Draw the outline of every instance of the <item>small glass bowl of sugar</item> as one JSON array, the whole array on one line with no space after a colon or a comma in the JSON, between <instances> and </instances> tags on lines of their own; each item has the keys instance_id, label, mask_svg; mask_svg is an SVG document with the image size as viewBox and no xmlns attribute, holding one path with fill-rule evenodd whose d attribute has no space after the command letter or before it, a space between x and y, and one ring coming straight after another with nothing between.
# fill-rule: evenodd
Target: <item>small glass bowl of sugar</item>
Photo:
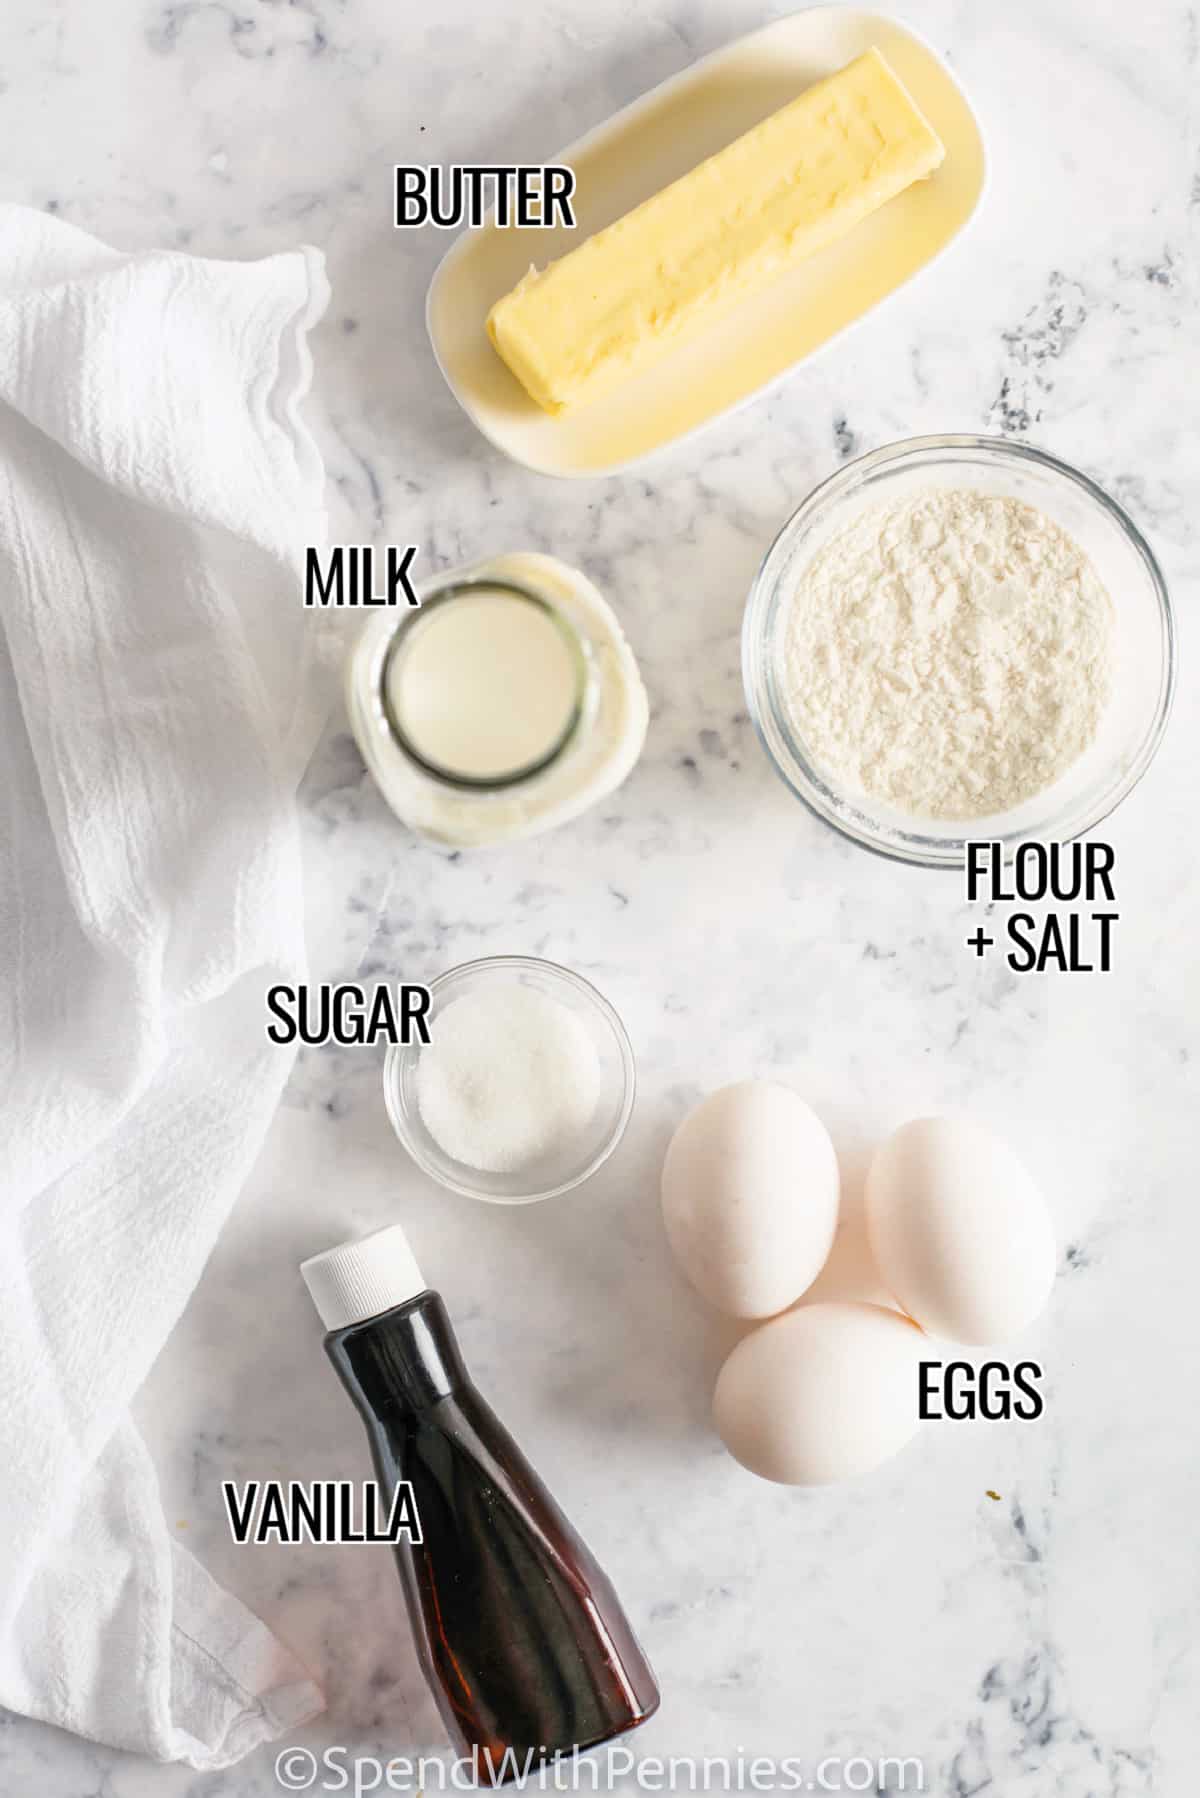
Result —
<instances>
[{"instance_id":1,"label":"small glass bowl of sugar","mask_svg":"<svg viewBox=\"0 0 1200 1798\"><path fill-rule=\"evenodd\" d=\"M558 1196L588 1180L612 1154L626 1129L635 1098L635 1065L629 1038L615 1010L590 983L562 966L535 958L506 956L482 959L454 968L430 984L429 1044L393 1045L384 1064L384 1094L389 1116L399 1140L420 1168L443 1186L470 1197L500 1204L523 1204Z\"/></svg>"}]
</instances>

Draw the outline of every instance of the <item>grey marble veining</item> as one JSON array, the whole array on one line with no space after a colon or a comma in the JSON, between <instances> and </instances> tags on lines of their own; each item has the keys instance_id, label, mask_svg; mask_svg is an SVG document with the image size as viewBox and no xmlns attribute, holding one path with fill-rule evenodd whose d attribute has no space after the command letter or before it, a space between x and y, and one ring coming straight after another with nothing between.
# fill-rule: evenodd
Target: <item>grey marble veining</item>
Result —
<instances>
[{"instance_id":1,"label":"grey marble veining","mask_svg":"<svg viewBox=\"0 0 1200 1798\"><path fill-rule=\"evenodd\" d=\"M727 0L581 0L393 6L381 0L10 1L0 14L0 100L7 192L118 242L245 258L306 239L327 250L335 300L315 339L317 420L341 539L419 541L428 567L508 548L545 548L585 567L615 600L643 666L654 709L645 758L620 793L563 833L485 854L451 856L406 837L368 781L337 707L303 791L313 976L421 978L477 954L530 951L565 961L598 982L625 1017L639 1055L640 1101L623 1149L592 1187L561 1205L507 1213L444 1196L414 1174L389 1133L373 1051L306 1052L232 1227L140 1402L171 1516L190 1545L306 1658L328 1688L329 1712L297 1739L382 1756L438 1746L437 1720L416 1672L384 1551L234 1548L219 1512L220 1479L360 1472L358 1424L325 1364L296 1261L345 1234L401 1218L453 1310L478 1378L616 1577L663 1680L664 1710L637 1742L647 1755L922 1756L929 1790L959 1798L1185 1798L1200 1744L1196 1262L1195 1127L1197 696L1189 665L1200 563L1195 218L1199 29L1186 1L908 0L902 13L948 55L981 111L991 154L991 191L969 235L939 266L772 396L683 449L611 482L552 483L506 464L476 435L442 384L423 337L423 294L445 239L389 229L393 162L540 158L702 53L784 9ZM1184 674L1174 723L1152 774L1112 822L1122 916L1111 977L1017 979L962 948L971 922L956 879L883 865L832 836L793 804L758 752L741 693L737 629L751 573L789 508L838 462L895 437L943 430L1005 431L1079 463L1126 503L1161 555L1179 613ZM759 1485L727 1460L706 1424L711 1379L731 1336L685 1290L667 1261L654 1203L658 1162L673 1123L703 1089L767 1071L794 1082L827 1119L845 1161L851 1225L825 1280L843 1279L862 1164L873 1141L907 1114L966 1105L1014 1139L1051 1194L1062 1249L1053 1307L1023 1347L1047 1367L1048 1412L1039 1424L935 1426L871 1481L807 1495ZM269 1749L220 1777L152 1767L8 1718L0 1729L0 1791L57 1798L266 1798L278 1790Z\"/></svg>"}]
</instances>

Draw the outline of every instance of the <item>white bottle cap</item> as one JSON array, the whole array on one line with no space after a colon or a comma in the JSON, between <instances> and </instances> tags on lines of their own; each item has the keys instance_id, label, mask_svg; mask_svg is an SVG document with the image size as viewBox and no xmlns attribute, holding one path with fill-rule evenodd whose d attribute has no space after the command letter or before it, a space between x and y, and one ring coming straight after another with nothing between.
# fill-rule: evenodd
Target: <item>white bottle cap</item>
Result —
<instances>
[{"instance_id":1,"label":"white bottle cap","mask_svg":"<svg viewBox=\"0 0 1200 1798\"><path fill-rule=\"evenodd\" d=\"M394 1225L312 1256L301 1264L300 1271L327 1332L376 1317L428 1289L401 1226Z\"/></svg>"}]
</instances>

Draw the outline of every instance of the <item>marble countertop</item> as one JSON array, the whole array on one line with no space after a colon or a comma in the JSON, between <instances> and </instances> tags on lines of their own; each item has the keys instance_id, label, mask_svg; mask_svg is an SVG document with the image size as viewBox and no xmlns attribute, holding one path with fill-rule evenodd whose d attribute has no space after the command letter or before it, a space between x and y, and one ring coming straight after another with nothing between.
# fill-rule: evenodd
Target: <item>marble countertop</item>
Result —
<instances>
[{"instance_id":1,"label":"marble countertop","mask_svg":"<svg viewBox=\"0 0 1200 1798\"><path fill-rule=\"evenodd\" d=\"M10 0L0 16L0 112L7 196L50 209L123 247L166 245L241 259L307 240L327 251L334 303L315 337L316 404L339 540L420 542L427 567L512 547L548 549L586 568L616 602L642 663L654 710L645 759L615 798L570 828L530 844L459 857L422 847L391 820L336 713L303 791L312 973L420 979L484 952L529 952L565 961L595 981L623 1013L639 1056L640 1100L623 1149L590 1188L560 1204L508 1212L439 1193L407 1165L384 1116L374 1051L306 1052L235 1219L138 1406L182 1538L307 1660L327 1688L329 1710L296 1741L386 1757L441 1745L384 1549L235 1549L220 1511L220 1480L365 1472L358 1423L328 1368L295 1263L339 1238L400 1218L451 1309L478 1379L612 1573L659 1671L665 1703L635 1744L643 1755L922 1757L927 1791L1023 1798L1183 1798L1200 1744L1197 1377L1195 1113L1198 698L1188 667L1200 550L1194 386L1198 277L1184 256L1196 198L1198 22L1186 0L1098 8L1089 0L907 0L902 13L948 56L983 115L993 166L985 213L942 265L776 393L681 451L613 481L554 484L505 463L477 436L442 385L423 334L423 294L444 238L389 228L392 163L540 158L694 58L779 11L734 0L444 0L434 9L369 0ZM1161 556L1180 616L1184 672L1174 723L1152 773L1112 821L1121 914L1111 975L1013 977L963 947L970 921L957 878L886 865L842 842L791 802L754 742L740 688L737 630L750 575L785 514L839 460L902 435L946 430L1009 432L1078 463L1125 502ZM792 1081L830 1123L852 1186L866 1148L906 1115L967 1106L1016 1142L1050 1195L1061 1242L1060 1279L1049 1314L1023 1346L1046 1366L1047 1410L1038 1424L936 1425L874 1479L806 1494L759 1484L727 1459L706 1423L712 1375L729 1340L669 1265L655 1207L657 1167L673 1123L704 1088L759 1072ZM0 1790L49 1798L264 1798L279 1791L270 1748L221 1776L162 1769L11 1717L0 1727Z\"/></svg>"}]
</instances>

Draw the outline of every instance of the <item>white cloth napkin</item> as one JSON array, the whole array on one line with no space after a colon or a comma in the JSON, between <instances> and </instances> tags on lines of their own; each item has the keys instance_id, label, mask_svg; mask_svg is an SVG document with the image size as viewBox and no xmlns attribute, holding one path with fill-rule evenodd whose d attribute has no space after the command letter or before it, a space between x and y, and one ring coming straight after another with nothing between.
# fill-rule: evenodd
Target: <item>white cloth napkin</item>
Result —
<instances>
[{"instance_id":1,"label":"white cloth napkin","mask_svg":"<svg viewBox=\"0 0 1200 1798\"><path fill-rule=\"evenodd\" d=\"M264 1136L290 1063L265 1037L264 987L303 973L295 787L318 726L300 579L304 547L324 534L322 463L296 412L311 377L305 334L328 300L322 258L309 248L242 265L166 253L123 255L40 213L0 206L0 1094L0 1704L110 1744L213 1769L320 1709L321 1694L272 1634L171 1539L151 1463L127 1409L184 1306Z\"/></svg>"}]
</instances>

